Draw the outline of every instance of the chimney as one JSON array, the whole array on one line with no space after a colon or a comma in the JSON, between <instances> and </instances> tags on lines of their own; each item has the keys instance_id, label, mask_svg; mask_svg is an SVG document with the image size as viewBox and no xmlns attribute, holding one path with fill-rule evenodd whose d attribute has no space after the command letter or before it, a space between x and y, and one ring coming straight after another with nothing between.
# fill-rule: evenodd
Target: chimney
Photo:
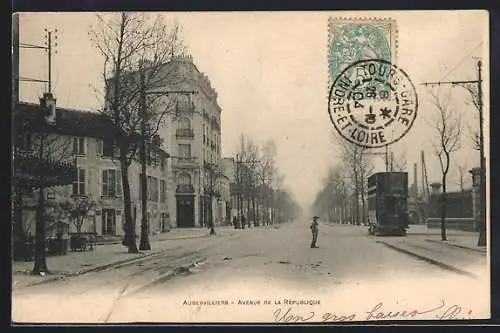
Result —
<instances>
[{"instance_id":1,"label":"chimney","mask_svg":"<svg viewBox=\"0 0 500 333\"><path fill-rule=\"evenodd\" d=\"M13 14L12 17L12 107L16 106L19 102L19 14Z\"/></svg>"},{"instance_id":2,"label":"chimney","mask_svg":"<svg viewBox=\"0 0 500 333\"><path fill-rule=\"evenodd\" d=\"M45 119L45 120L48 124L53 125L56 123L56 100L53 95L52 93L44 93L42 98L40 98L40 103L42 111L46 113L44 115Z\"/></svg>"}]
</instances>

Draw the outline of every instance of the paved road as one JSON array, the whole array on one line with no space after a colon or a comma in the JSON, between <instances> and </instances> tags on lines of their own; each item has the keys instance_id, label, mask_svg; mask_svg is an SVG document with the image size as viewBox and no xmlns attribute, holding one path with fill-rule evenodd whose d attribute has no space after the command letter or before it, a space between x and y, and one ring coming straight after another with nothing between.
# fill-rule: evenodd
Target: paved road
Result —
<instances>
[{"instance_id":1,"label":"paved road","mask_svg":"<svg viewBox=\"0 0 500 333\"><path fill-rule=\"evenodd\" d=\"M129 265L64 281L28 288L13 295L13 320L24 321L65 322L189 322L281 321L363 320L387 317L388 312L416 311L412 316L400 315L397 319L424 319L450 315L449 306L458 305L462 310L453 312L455 317L474 318L488 316L489 288L485 280L461 276L394 250L377 242L375 238L368 236L365 227L321 225L317 250L309 248L310 236L307 222L298 222L276 229L247 229L228 237L220 238L186 240L182 247L161 255Z\"/></svg>"}]
</instances>

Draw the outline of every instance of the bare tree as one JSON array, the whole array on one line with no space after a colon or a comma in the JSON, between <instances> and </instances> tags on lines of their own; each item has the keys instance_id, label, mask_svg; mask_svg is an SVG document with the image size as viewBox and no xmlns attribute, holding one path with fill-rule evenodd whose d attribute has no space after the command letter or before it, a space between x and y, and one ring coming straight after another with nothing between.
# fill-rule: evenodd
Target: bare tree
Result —
<instances>
[{"instance_id":1,"label":"bare tree","mask_svg":"<svg viewBox=\"0 0 500 333\"><path fill-rule=\"evenodd\" d=\"M241 218L245 217L250 227L250 220L255 220L255 201L257 189L258 176L259 152L259 146L249 137L243 134L241 134L239 142L239 146L237 150L236 175L239 191L239 214Z\"/></svg>"},{"instance_id":2,"label":"bare tree","mask_svg":"<svg viewBox=\"0 0 500 333\"><path fill-rule=\"evenodd\" d=\"M272 182L277 172L276 164L275 157L276 159L277 150L274 141L271 140L266 142L262 146L261 162L259 165L258 174L259 172L260 190L261 188L260 194L263 210L263 216L264 222L267 226L270 222L269 212L271 208L271 203L272 195L271 197Z\"/></svg>"},{"instance_id":3,"label":"bare tree","mask_svg":"<svg viewBox=\"0 0 500 333\"><path fill-rule=\"evenodd\" d=\"M123 188L125 222L124 226L125 236L122 243L128 247L129 253L137 253L135 229L135 222L132 218L131 209L130 183L128 177L128 169L140 148L142 162L146 155L146 145L153 140L165 114L167 107L159 111L151 106L162 94L149 98L145 96L145 92L160 86L166 81L167 74L162 71L162 65L173 58L183 47L178 35L179 29L177 24L171 30L165 25L159 16L140 13L121 12L117 14L97 15L98 23L89 31L92 42L104 59L103 78L105 84L104 107L103 113L111 119L115 128L115 134L116 146L119 150L119 159ZM146 235L147 246L147 215L145 221L143 213L141 235ZM143 181L143 186L147 186L147 182Z\"/></svg>"},{"instance_id":4,"label":"bare tree","mask_svg":"<svg viewBox=\"0 0 500 333\"><path fill-rule=\"evenodd\" d=\"M450 98L450 93L443 97L437 92L430 92L436 111L436 117L432 120L432 126L434 130L435 136L433 143L434 150L440 164L442 179L441 210L441 240L447 241L446 231L447 185L447 176L450 168L451 158L451 154L459 150L461 146L462 127L461 120L461 113L452 110L449 104Z\"/></svg>"},{"instance_id":5,"label":"bare tree","mask_svg":"<svg viewBox=\"0 0 500 333\"><path fill-rule=\"evenodd\" d=\"M52 94L44 94L44 99L48 104L44 105L32 117L24 113L17 113L14 118L16 139L15 144L16 159L14 167L22 173L30 174L31 179L15 189L21 202L17 208L22 209L22 194L29 192L35 192L37 196L35 235L35 259L32 274L41 275L49 273L45 257L47 222L46 208L47 204L46 197L46 190L52 186L62 182L60 185L67 185L66 179L74 178L75 167L72 148L73 142L71 137L60 135L57 130L55 101L50 105ZM22 223L22 213L18 212L19 223ZM57 179L50 175L58 174Z\"/></svg>"},{"instance_id":6,"label":"bare tree","mask_svg":"<svg viewBox=\"0 0 500 333\"><path fill-rule=\"evenodd\" d=\"M407 170L407 164L406 149L404 149L398 154L391 152L390 163L390 170L396 172L403 172Z\"/></svg>"},{"instance_id":7,"label":"bare tree","mask_svg":"<svg viewBox=\"0 0 500 333\"><path fill-rule=\"evenodd\" d=\"M92 198L88 196L82 197L76 197L65 201L60 204L61 207L68 217L70 222L74 225L78 233L81 233L84 223L88 216L90 211L96 206L96 202Z\"/></svg>"},{"instance_id":8,"label":"bare tree","mask_svg":"<svg viewBox=\"0 0 500 333\"><path fill-rule=\"evenodd\" d=\"M223 178L227 178L222 167L215 163L205 163L204 165L205 175L204 179L208 180L205 184L204 189L204 193L209 196L210 201L209 210L209 218L208 225L210 229L210 235L216 235L214 219L213 220L212 202L215 197L221 197L221 191Z\"/></svg>"}]
</instances>

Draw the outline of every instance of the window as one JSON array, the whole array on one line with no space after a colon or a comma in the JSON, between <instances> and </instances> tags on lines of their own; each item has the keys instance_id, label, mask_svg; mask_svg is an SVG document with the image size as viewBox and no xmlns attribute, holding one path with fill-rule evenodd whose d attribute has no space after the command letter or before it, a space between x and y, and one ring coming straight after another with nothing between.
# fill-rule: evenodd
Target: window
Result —
<instances>
[{"instance_id":1,"label":"window","mask_svg":"<svg viewBox=\"0 0 500 333\"><path fill-rule=\"evenodd\" d=\"M85 138L81 137L74 137L73 140L73 153L76 154L81 155L85 155Z\"/></svg>"},{"instance_id":2,"label":"window","mask_svg":"<svg viewBox=\"0 0 500 333\"><path fill-rule=\"evenodd\" d=\"M86 174L85 169L78 168L76 175L76 178L73 183L73 195L85 195L86 191L85 193L86 187L85 189L86 183Z\"/></svg>"},{"instance_id":3,"label":"window","mask_svg":"<svg viewBox=\"0 0 500 333\"><path fill-rule=\"evenodd\" d=\"M166 184L165 180L160 180L160 202L166 202Z\"/></svg>"},{"instance_id":4,"label":"window","mask_svg":"<svg viewBox=\"0 0 500 333\"><path fill-rule=\"evenodd\" d=\"M115 235L116 233L116 213L114 209L103 209L102 212L103 217L102 230L102 234L105 235Z\"/></svg>"},{"instance_id":5,"label":"window","mask_svg":"<svg viewBox=\"0 0 500 333\"><path fill-rule=\"evenodd\" d=\"M111 140L103 140L102 143L102 156L109 157L113 157L114 153L114 142Z\"/></svg>"},{"instance_id":6,"label":"window","mask_svg":"<svg viewBox=\"0 0 500 333\"><path fill-rule=\"evenodd\" d=\"M155 168L159 165L160 161L160 157L158 153L154 151L152 151L150 152L149 165L152 166L154 168Z\"/></svg>"},{"instance_id":7,"label":"window","mask_svg":"<svg viewBox=\"0 0 500 333\"><path fill-rule=\"evenodd\" d=\"M183 173L178 176L178 185L191 185L191 178L189 174L187 173Z\"/></svg>"},{"instance_id":8,"label":"window","mask_svg":"<svg viewBox=\"0 0 500 333\"><path fill-rule=\"evenodd\" d=\"M121 196L122 194L121 171L112 169L102 170L102 195L105 196L112 197Z\"/></svg>"},{"instance_id":9,"label":"window","mask_svg":"<svg viewBox=\"0 0 500 333\"><path fill-rule=\"evenodd\" d=\"M96 149L96 155L98 156L102 156L103 154L103 140L99 139L96 139L96 144L97 142Z\"/></svg>"},{"instance_id":10,"label":"window","mask_svg":"<svg viewBox=\"0 0 500 333\"><path fill-rule=\"evenodd\" d=\"M158 200L158 179L154 177L150 176L148 176L148 200L157 202Z\"/></svg>"},{"instance_id":11,"label":"window","mask_svg":"<svg viewBox=\"0 0 500 333\"><path fill-rule=\"evenodd\" d=\"M179 126L178 128L182 130L187 130L191 129L191 123L189 119L185 117L184 117L179 120Z\"/></svg>"},{"instance_id":12,"label":"window","mask_svg":"<svg viewBox=\"0 0 500 333\"><path fill-rule=\"evenodd\" d=\"M178 145L179 151L179 157L182 159L187 159L191 158L191 145L187 144L180 144Z\"/></svg>"}]
</instances>

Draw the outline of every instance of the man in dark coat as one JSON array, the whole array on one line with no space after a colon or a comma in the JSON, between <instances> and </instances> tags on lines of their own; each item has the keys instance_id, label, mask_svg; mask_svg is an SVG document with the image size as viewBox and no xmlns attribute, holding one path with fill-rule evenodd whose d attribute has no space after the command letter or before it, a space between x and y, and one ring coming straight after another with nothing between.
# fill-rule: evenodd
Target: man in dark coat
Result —
<instances>
[{"instance_id":1,"label":"man in dark coat","mask_svg":"<svg viewBox=\"0 0 500 333\"><path fill-rule=\"evenodd\" d=\"M318 221L319 217L318 216L314 216L313 219L313 221L310 226L312 234L312 241L310 247L313 248L318 248L317 244L316 246L319 230L318 224L319 225Z\"/></svg>"}]
</instances>

